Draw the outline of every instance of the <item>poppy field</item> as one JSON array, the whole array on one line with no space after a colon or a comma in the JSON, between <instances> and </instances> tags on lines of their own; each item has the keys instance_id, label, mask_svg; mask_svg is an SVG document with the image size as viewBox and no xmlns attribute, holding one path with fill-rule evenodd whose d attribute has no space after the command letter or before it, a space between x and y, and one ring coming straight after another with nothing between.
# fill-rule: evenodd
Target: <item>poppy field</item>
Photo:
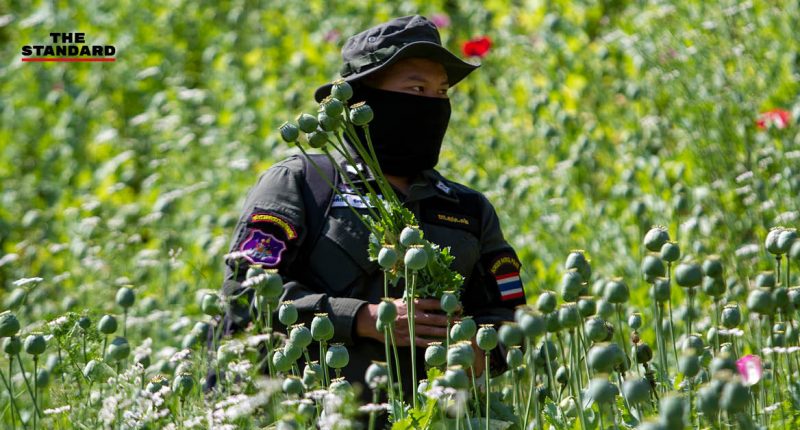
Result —
<instances>
[{"instance_id":1,"label":"poppy field","mask_svg":"<svg viewBox=\"0 0 800 430\"><path fill-rule=\"evenodd\" d=\"M464 1L460 2L223 1L114 2L101 0L68 5L46 1L13 1L0 8L0 90L0 377L0 428L27 429L357 428L444 429L794 428L800 420L800 198L800 41L793 35L800 24L800 6L787 2L755 1L679 2ZM503 325L481 325L456 311L459 299L448 288L430 289L452 321L448 337L414 354L427 370L408 397L398 382L397 354L409 354L391 340L397 315L391 301L382 302L378 331L386 336L386 361L372 363L363 386L339 377L350 360L347 345L329 343L334 329L327 315L318 314L310 325L299 324L294 303L278 301L283 284L277 274L251 266L245 278L259 316L244 331L225 337L219 322L233 300L220 293L231 238L247 191L271 164L301 151L318 152L322 116L341 115L345 122L324 130L330 140L349 120L358 125L365 108L347 105L346 88L335 89L341 100L314 103L313 89L337 78L341 46L349 35L390 18L418 13L432 19L450 51L482 66L449 91L453 112L437 169L447 177L484 193L497 210L505 236L520 257L527 304ZM406 300L414 303L416 274L449 258L410 225L400 225L371 252L388 276L410 279ZM53 31L82 31L91 45L115 47L115 61L93 63L38 63L21 61L23 46L47 43ZM493 374L472 371L493 353L504 357L504 369Z\"/></svg>"}]
</instances>

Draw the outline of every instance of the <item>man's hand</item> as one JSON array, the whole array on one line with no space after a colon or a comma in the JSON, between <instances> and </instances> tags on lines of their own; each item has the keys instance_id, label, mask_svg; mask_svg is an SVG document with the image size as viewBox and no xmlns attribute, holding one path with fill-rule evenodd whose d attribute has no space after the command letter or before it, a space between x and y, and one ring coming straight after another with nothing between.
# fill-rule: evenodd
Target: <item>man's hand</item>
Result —
<instances>
[{"instance_id":1,"label":"man's hand","mask_svg":"<svg viewBox=\"0 0 800 430\"><path fill-rule=\"evenodd\" d=\"M415 299L415 339L414 344L419 347L426 347L431 342L443 340L447 333L447 316L442 313L434 313L441 310L439 299ZM367 304L360 309L356 316L356 332L358 336L370 338L383 342L384 334L378 332L375 326L377 320L378 304ZM403 299L399 298L394 300L398 315L394 325L395 340L398 346L410 346L411 342L410 335L408 331L408 308Z\"/></svg>"}]
</instances>

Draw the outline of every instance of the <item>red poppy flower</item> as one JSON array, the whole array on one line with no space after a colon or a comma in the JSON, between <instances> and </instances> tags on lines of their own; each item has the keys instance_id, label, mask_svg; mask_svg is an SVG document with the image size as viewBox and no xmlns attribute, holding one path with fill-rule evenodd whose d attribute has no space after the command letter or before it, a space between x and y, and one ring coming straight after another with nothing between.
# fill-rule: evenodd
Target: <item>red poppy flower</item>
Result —
<instances>
[{"instance_id":1,"label":"red poppy flower","mask_svg":"<svg viewBox=\"0 0 800 430\"><path fill-rule=\"evenodd\" d=\"M771 125L778 129L782 129L788 126L791 116L790 112L780 109L773 109L761 114L756 123L757 127L760 129L768 129Z\"/></svg>"},{"instance_id":2,"label":"red poppy flower","mask_svg":"<svg viewBox=\"0 0 800 430\"><path fill-rule=\"evenodd\" d=\"M482 36L480 37L474 38L466 42L462 46L462 51L466 57L478 57L482 58L486 56L491 47L492 42L490 38L486 36Z\"/></svg>"}]
</instances>

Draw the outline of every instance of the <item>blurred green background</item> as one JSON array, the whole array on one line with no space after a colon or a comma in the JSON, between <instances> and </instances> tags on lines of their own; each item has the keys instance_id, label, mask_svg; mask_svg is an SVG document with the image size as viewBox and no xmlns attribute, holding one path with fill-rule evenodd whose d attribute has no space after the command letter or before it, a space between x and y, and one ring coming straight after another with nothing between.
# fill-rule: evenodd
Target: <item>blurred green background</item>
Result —
<instances>
[{"instance_id":1,"label":"blurred green background","mask_svg":"<svg viewBox=\"0 0 800 430\"><path fill-rule=\"evenodd\" d=\"M37 276L45 280L28 294L25 312L46 318L66 309L112 310L117 285L130 283L160 305L180 304L188 314L198 312L195 298L199 290L220 288L223 257L246 191L270 164L296 151L280 141L276 128L302 111L314 112L313 89L337 76L341 44L349 35L396 16L419 13L449 20L440 30L447 47L460 54L463 42L485 34L494 42L480 69L452 90L453 113L439 170L447 176L486 193L499 211L505 234L521 255L528 296L558 285L565 256L574 247L587 250L598 278L615 275L627 277L640 304L647 293L638 281L642 234L653 224L665 224L688 256L718 252L741 283L771 263L761 245L767 229L776 225L797 226L800 184L799 83L800 70L798 2L762 1L460 1L353 2L333 1L32 1L3 0L0 4L0 290L7 304L16 279ZM47 43L53 31L86 33L87 44L115 44L118 58L114 63L22 63L21 46ZM787 127L756 127L760 114L778 108L791 114Z\"/></svg>"}]
</instances>

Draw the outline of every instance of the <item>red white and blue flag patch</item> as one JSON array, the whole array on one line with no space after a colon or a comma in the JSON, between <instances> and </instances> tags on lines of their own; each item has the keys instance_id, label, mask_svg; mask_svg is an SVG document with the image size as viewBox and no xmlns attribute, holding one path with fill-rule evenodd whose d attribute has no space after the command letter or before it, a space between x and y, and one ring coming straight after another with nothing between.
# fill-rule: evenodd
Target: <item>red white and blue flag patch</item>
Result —
<instances>
[{"instance_id":1,"label":"red white and blue flag patch","mask_svg":"<svg viewBox=\"0 0 800 430\"><path fill-rule=\"evenodd\" d=\"M496 276L497 283L501 294L501 300L509 300L524 297L524 293L521 280L518 272L501 275Z\"/></svg>"}]
</instances>

